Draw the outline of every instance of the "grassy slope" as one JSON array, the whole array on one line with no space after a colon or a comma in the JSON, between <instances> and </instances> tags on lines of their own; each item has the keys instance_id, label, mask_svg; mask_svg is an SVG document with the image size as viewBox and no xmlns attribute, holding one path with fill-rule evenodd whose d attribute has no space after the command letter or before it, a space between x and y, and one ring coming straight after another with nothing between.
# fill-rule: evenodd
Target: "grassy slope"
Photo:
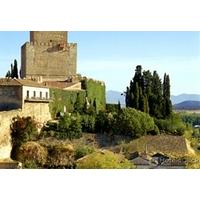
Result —
<instances>
[{"instance_id":1,"label":"grassy slope","mask_svg":"<svg viewBox=\"0 0 200 200\"><path fill-rule=\"evenodd\" d=\"M136 151L141 152L145 152L145 151L150 154L153 154L158 152L174 157L180 157L184 156L188 154L188 152L185 139L181 136L162 135L159 135L155 136L145 136L138 139L134 140L127 144L118 145L118 146L113 149L114 151L118 152L123 151L128 157L130 153L134 153Z\"/></svg>"}]
</instances>

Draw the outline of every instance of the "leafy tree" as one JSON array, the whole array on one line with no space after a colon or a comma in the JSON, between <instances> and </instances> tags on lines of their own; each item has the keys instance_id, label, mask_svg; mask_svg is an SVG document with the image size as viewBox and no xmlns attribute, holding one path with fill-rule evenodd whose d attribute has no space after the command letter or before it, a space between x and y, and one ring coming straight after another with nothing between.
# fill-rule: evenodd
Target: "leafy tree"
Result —
<instances>
[{"instance_id":1,"label":"leafy tree","mask_svg":"<svg viewBox=\"0 0 200 200\"><path fill-rule=\"evenodd\" d=\"M116 127L116 119L117 113L113 112L114 113L110 112L100 111L97 116L96 119L95 127L96 131L96 132L101 133L107 133L111 134L116 133L116 135L118 131Z\"/></svg>"},{"instance_id":2,"label":"leafy tree","mask_svg":"<svg viewBox=\"0 0 200 200\"><path fill-rule=\"evenodd\" d=\"M127 135L133 138L135 138L148 134L149 132L153 132L155 128L154 119L147 114L136 110L132 108L123 108L121 112L117 121L116 125L118 129L120 134L125 135Z\"/></svg>"}]
</instances>

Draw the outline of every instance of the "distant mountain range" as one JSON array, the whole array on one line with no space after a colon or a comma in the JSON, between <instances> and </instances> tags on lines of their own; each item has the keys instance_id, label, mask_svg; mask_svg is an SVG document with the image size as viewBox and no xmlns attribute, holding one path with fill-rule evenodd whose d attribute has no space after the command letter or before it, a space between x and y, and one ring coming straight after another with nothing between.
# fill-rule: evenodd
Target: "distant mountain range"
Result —
<instances>
[{"instance_id":1,"label":"distant mountain range","mask_svg":"<svg viewBox=\"0 0 200 200\"><path fill-rule=\"evenodd\" d=\"M176 104L173 105L174 109L179 110L196 110L198 109L199 111L200 107L200 101L186 101Z\"/></svg>"},{"instance_id":2,"label":"distant mountain range","mask_svg":"<svg viewBox=\"0 0 200 200\"><path fill-rule=\"evenodd\" d=\"M173 106L174 104L178 104L185 101L200 101L200 95L196 94L181 94L176 96L172 95L171 98Z\"/></svg>"},{"instance_id":3,"label":"distant mountain range","mask_svg":"<svg viewBox=\"0 0 200 200\"><path fill-rule=\"evenodd\" d=\"M182 103L184 104L179 105L175 105L178 106L184 106L195 107L199 105L198 102L200 102L200 95L196 94L181 94L176 96L174 95L171 96L172 103L173 105ZM124 95L121 95L121 92L117 91L116 91L111 90L106 92L106 99L107 103L116 104L120 101L121 105L125 105L125 99Z\"/></svg>"}]
</instances>

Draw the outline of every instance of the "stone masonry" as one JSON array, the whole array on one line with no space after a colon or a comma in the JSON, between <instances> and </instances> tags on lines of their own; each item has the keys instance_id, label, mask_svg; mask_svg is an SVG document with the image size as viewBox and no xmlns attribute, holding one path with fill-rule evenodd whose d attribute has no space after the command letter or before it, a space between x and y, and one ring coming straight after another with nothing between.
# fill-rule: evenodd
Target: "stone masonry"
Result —
<instances>
[{"instance_id":1,"label":"stone masonry","mask_svg":"<svg viewBox=\"0 0 200 200\"><path fill-rule=\"evenodd\" d=\"M43 80L60 81L65 81L68 77L76 75L77 63L77 43L68 43L67 38L67 31L30 31L30 42L26 42L21 48L21 74L22 78L33 79L37 79L41 77Z\"/></svg>"}]
</instances>

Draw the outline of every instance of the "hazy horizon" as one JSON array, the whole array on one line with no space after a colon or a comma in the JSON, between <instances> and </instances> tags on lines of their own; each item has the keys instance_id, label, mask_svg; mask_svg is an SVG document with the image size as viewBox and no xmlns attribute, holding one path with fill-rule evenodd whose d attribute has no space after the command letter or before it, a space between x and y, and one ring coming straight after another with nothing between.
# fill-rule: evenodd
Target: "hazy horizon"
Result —
<instances>
[{"instance_id":1,"label":"hazy horizon","mask_svg":"<svg viewBox=\"0 0 200 200\"><path fill-rule=\"evenodd\" d=\"M143 70L157 71L160 77L163 78L164 73L170 74L171 86L171 95L188 94L200 94L199 81L200 67L200 55L199 46L200 48L199 32L186 31L176 32L166 31L168 32L131 32L113 31L105 32L96 31L72 32L74 31L68 33L68 41L71 42L78 43L77 68L77 72L85 76L104 81L106 83L107 91L112 90L121 92L125 91L130 81L134 75L134 72L136 65L142 65ZM0 76L4 77L14 59L17 59L19 68L20 68L21 47L25 42L29 41L29 34L27 31L19 32L8 32L0 31Z\"/></svg>"}]
</instances>

